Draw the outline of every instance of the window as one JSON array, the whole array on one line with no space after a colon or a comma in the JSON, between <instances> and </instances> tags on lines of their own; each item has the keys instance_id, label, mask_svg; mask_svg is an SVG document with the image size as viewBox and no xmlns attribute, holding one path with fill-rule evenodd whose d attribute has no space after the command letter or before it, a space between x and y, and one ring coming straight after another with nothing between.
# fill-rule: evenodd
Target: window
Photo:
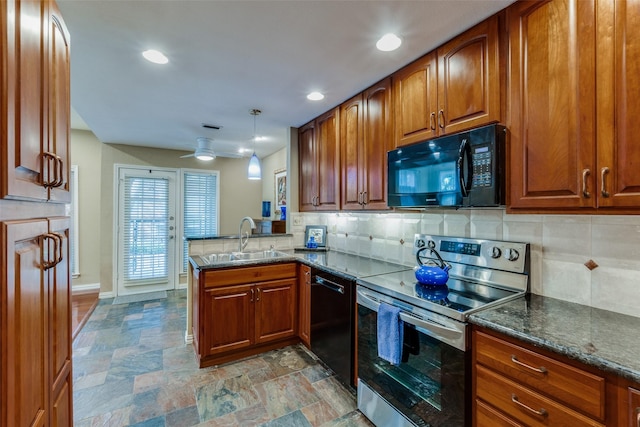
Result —
<instances>
[{"instance_id":1,"label":"window","mask_svg":"<svg viewBox=\"0 0 640 427\"><path fill-rule=\"evenodd\" d=\"M78 166L72 164L70 174L71 196L71 202L67 213L71 218L71 224L69 244L70 262L70 269L72 277L76 278L80 276L79 265L79 224L78 212L79 208L78 201Z\"/></svg>"},{"instance_id":2,"label":"window","mask_svg":"<svg viewBox=\"0 0 640 427\"><path fill-rule=\"evenodd\" d=\"M183 196L183 236L192 238L201 237L209 237L218 235L218 226L219 208L218 197L219 173L216 171L186 171L182 170ZM183 245L182 272L186 274L188 263L188 242L184 240Z\"/></svg>"},{"instance_id":3,"label":"window","mask_svg":"<svg viewBox=\"0 0 640 427\"><path fill-rule=\"evenodd\" d=\"M128 176L124 177L124 214L123 231L124 245L123 270L125 282L168 278L168 262L167 257L169 240L167 235L169 211L169 181L164 178Z\"/></svg>"}]
</instances>

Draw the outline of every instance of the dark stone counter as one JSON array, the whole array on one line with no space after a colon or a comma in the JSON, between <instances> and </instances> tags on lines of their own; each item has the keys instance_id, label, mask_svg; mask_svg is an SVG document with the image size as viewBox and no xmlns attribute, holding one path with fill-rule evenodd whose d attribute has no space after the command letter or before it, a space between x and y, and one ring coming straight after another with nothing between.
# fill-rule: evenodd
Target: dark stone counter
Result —
<instances>
[{"instance_id":1,"label":"dark stone counter","mask_svg":"<svg viewBox=\"0 0 640 427\"><path fill-rule=\"evenodd\" d=\"M546 349L634 381L640 383L640 318L537 295L529 295L471 315L468 320L474 324L502 333L538 347Z\"/></svg>"}]
</instances>

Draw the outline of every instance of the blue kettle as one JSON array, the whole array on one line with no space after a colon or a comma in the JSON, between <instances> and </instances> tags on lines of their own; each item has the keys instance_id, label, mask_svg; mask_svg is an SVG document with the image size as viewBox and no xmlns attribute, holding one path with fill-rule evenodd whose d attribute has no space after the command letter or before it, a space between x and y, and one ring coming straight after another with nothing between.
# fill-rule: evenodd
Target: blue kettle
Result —
<instances>
[{"instance_id":1,"label":"blue kettle","mask_svg":"<svg viewBox=\"0 0 640 427\"><path fill-rule=\"evenodd\" d=\"M419 283L427 285L446 285L449 277L448 272L451 266L444 261L440 255L435 249L427 247L417 250L416 257L418 265L415 268L415 276ZM421 259L425 257L422 253L425 251L431 251L437 258L437 262L430 258L425 262Z\"/></svg>"}]
</instances>

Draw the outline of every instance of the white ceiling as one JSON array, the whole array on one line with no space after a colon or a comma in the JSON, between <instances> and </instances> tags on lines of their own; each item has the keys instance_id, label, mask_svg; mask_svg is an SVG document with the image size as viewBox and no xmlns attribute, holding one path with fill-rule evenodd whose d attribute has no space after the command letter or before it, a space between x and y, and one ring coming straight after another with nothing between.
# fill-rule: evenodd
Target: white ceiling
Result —
<instances>
[{"instance_id":1,"label":"white ceiling","mask_svg":"<svg viewBox=\"0 0 640 427\"><path fill-rule=\"evenodd\" d=\"M191 151L196 147L196 138L202 136L214 138L216 150L229 152L242 148L252 148L253 119L248 110L256 108L263 111L256 119L258 135L267 137L255 145L258 156L264 157L285 146L288 127L299 127L488 16L510 4L513 0L418 0L410 1L320 0L193 1L115 0L56 0L71 34L71 103L80 118L74 116L72 128L84 121L101 142L157 147ZM395 52L381 52L375 49L376 40L386 32L395 32L403 39L402 47ZM155 65L143 59L140 52L151 48L163 51L171 61L166 65ZM305 95L314 89L326 94L325 100L312 102ZM220 130L202 129L202 122L222 126Z\"/></svg>"}]
</instances>

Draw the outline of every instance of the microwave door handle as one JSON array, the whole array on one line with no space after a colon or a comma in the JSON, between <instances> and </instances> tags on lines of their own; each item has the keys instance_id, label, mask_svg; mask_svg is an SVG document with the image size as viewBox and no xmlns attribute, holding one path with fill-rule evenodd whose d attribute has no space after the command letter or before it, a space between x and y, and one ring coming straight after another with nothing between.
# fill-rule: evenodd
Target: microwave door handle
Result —
<instances>
[{"instance_id":1,"label":"microwave door handle","mask_svg":"<svg viewBox=\"0 0 640 427\"><path fill-rule=\"evenodd\" d=\"M461 191L463 197L468 197L469 193L471 189L473 174L472 155L468 137L463 138L459 153L457 164L457 170L459 178ZM462 170L465 156L467 160L467 168L466 181Z\"/></svg>"}]
</instances>

